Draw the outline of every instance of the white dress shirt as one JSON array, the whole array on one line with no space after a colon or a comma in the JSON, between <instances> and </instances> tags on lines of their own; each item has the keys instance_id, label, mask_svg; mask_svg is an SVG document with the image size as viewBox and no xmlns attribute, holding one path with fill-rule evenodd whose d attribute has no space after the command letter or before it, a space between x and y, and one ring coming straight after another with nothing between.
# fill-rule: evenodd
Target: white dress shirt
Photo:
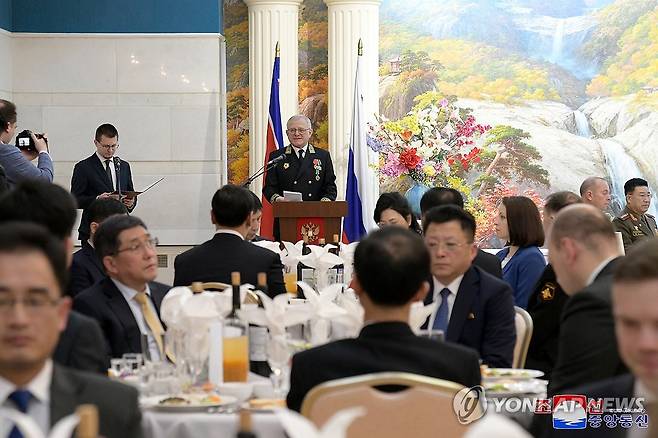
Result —
<instances>
[{"instance_id":1,"label":"white dress shirt","mask_svg":"<svg viewBox=\"0 0 658 438\"><path fill-rule=\"evenodd\" d=\"M148 341L148 347L151 359L155 361L160 359L160 354L157 342L156 341L151 330L145 320L141 309L141 305L135 300L135 297L138 293L138 291L131 288L113 278L110 278L122 294L124 298L127 302L140 330L142 335L147 335ZM157 312L155 306L150 298L151 292L147 283L145 292L148 297L147 304L156 316Z\"/></svg>"},{"instance_id":2,"label":"white dress shirt","mask_svg":"<svg viewBox=\"0 0 658 438\"><path fill-rule=\"evenodd\" d=\"M114 164L113 158L110 158L110 161L109 166L111 170L112 178L112 185L114 190L118 189L117 188L116 180L116 170ZM105 170L105 163L107 159L103 157L97 152L96 151L96 155L99 159L104 170Z\"/></svg>"},{"instance_id":3,"label":"white dress shirt","mask_svg":"<svg viewBox=\"0 0 658 438\"><path fill-rule=\"evenodd\" d=\"M616 258L616 256L613 256L606 259L593 270L588 279L586 286L588 286L592 284L600 273L612 260Z\"/></svg>"},{"instance_id":4,"label":"white dress shirt","mask_svg":"<svg viewBox=\"0 0 658 438\"><path fill-rule=\"evenodd\" d=\"M234 230L230 229L220 229L216 231L216 234L230 234L235 235L239 237L243 240L244 240L244 236L238 232Z\"/></svg>"},{"instance_id":5,"label":"white dress shirt","mask_svg":"<svg viewBox=\"0 0 658 438\"><path fill-rule=\"evenodd\" d=\"M35 376L33 380L23 387L19 388L4 378L0 377L0 405L4 408L14 409L18 410L15 404L11 401L7 399L11 393L18 389L24 389L31 392L32 397L28 405L27 413L36 423L45 434L50 430L50 388L52 379L53 365L52 360L48 359L39 373ZM14 426L13 423L4 419L0 419L0 437L7 437Z\"/></svg>"},{"instance_id":6,"label":"white dress shirt","mask_svg":"<svg viewBox=\"0 0 658 438\"><path fill-rule=\"evenodd\" d=\"M455 299L464 276L463 274L456 278L448 285L444 285L437 279L433 275L433 284L434 288L433 293L433 301L434 307L429 321L428 330L433 327L437 312L443 300L440 293L444 288L450 289L450 293L447 298L448 302L448 321L450 321L451 314Z\"/></svg>"},{"instance_id":7,"label":"white dress shirt","mask_svg":"<svg viewBox=\"0 0 658 438\"><path fill-rule=\"evenodd\" d=\"M304 158L305 158L307 154L308 144L307 142L307 144L300 148L293 146L292 145L294 153L297 156L295 157L299 157L299 152L301 149L304 153Z\"/></svg>"}]
</instances>

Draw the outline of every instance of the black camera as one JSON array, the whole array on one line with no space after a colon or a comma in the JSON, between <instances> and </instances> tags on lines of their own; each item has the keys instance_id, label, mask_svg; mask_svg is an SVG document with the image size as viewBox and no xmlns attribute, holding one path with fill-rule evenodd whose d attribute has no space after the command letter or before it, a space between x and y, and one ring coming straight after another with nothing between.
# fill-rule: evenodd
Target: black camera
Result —
<instances>
[{"instance_id":1,"label":"black camera","mask_svg":"<svg viewBox=\"0 0 658 438\"><path fill-rule=\"evenodd\" d=\"M36 152L36 149L34 141L31 135L33 133L29 130L24 130L16 136L16 147L22 150L25 150L29 152ZM34 133L35 137L39 139L45 139L47 144L47 140L42 134Z\"/></svg>"}]
</instances>

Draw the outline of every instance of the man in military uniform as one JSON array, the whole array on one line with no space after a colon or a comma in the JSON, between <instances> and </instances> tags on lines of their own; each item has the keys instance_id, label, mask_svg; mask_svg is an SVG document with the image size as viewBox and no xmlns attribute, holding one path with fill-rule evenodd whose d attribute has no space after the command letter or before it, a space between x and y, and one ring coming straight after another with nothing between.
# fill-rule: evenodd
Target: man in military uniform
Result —
<instances>
[{"instance_id":1,"label":"man in military uniform","mask_svg":"<svg viewBox=\"0 0 658 438\"><path fill-rule=\"evenodd\" d=\"M627 181L624 185L624 191L626 196L627 204L620 216L616 217L613 221L616 231L621 233L625 250L639 240L649 237L658 236L658 229L655 217L646 213L650 207L651 197L647 181L640 178L634 178Z\"/></svg>"},{"instance_id":2,"label":"man in military uniform","mask_svg":"<svg viewBox=\"0 0 658 438\"><path fill-rule=\"evenodd\" d=\"M279 149L269 153L268 162L282 155L286 158L273 169L268 171L263 190L264 197L272 203L285 201L283 191L292 191L301 193L303 201L335 201L337 194L336 179L331 158L328 151L315 147L308 142L313 132L310 119L303 115L295 115L288 120L286 133L291 143L283 149ZM278 220L274 222L274 237L279 240Z\"/></svg>"}]
</instances>

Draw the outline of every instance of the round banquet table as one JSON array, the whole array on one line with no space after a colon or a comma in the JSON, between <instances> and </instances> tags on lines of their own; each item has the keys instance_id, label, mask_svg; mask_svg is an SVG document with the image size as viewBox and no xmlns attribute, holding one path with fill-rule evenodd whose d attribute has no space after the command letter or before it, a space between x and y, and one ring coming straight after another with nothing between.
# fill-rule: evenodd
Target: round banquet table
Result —
<instances>
[{"instance_id":1,"label":"round banquet table","mask_svg":"<svg viewBox=\"0 0 658 438\"><path fill-rule=\"evenodd\" d=\"M145 438L194 438L215 436L220 437L234 437L237 433L239 418L238 414L210 413L180 413L160 412L144 409L142 422ZM284 431L276 416L272 413L252 413L252 424L254 432L259 438L286 438Z\"/></svg>"}]
</instances>

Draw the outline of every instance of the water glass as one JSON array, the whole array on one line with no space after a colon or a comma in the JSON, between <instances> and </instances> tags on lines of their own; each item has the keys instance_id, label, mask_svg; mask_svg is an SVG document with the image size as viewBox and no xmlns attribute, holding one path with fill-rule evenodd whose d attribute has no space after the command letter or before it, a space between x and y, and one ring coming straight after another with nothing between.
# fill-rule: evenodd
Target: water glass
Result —
<instances>
[{"instance_id":1,"label":"water glass","mask_svg":"<svg viewBox=\"0 0 658 438\"><path fill-rule=\"evenodd\" d=\"M288 374L289 363L291 358L291 352L287 337L284 335L271 335L267 346L268 360L272 373L270 377L272 381L274 392L276 398L283 398L285 395L285 391L284 384L287 378Z\"/></svg>"}]
</instances>

